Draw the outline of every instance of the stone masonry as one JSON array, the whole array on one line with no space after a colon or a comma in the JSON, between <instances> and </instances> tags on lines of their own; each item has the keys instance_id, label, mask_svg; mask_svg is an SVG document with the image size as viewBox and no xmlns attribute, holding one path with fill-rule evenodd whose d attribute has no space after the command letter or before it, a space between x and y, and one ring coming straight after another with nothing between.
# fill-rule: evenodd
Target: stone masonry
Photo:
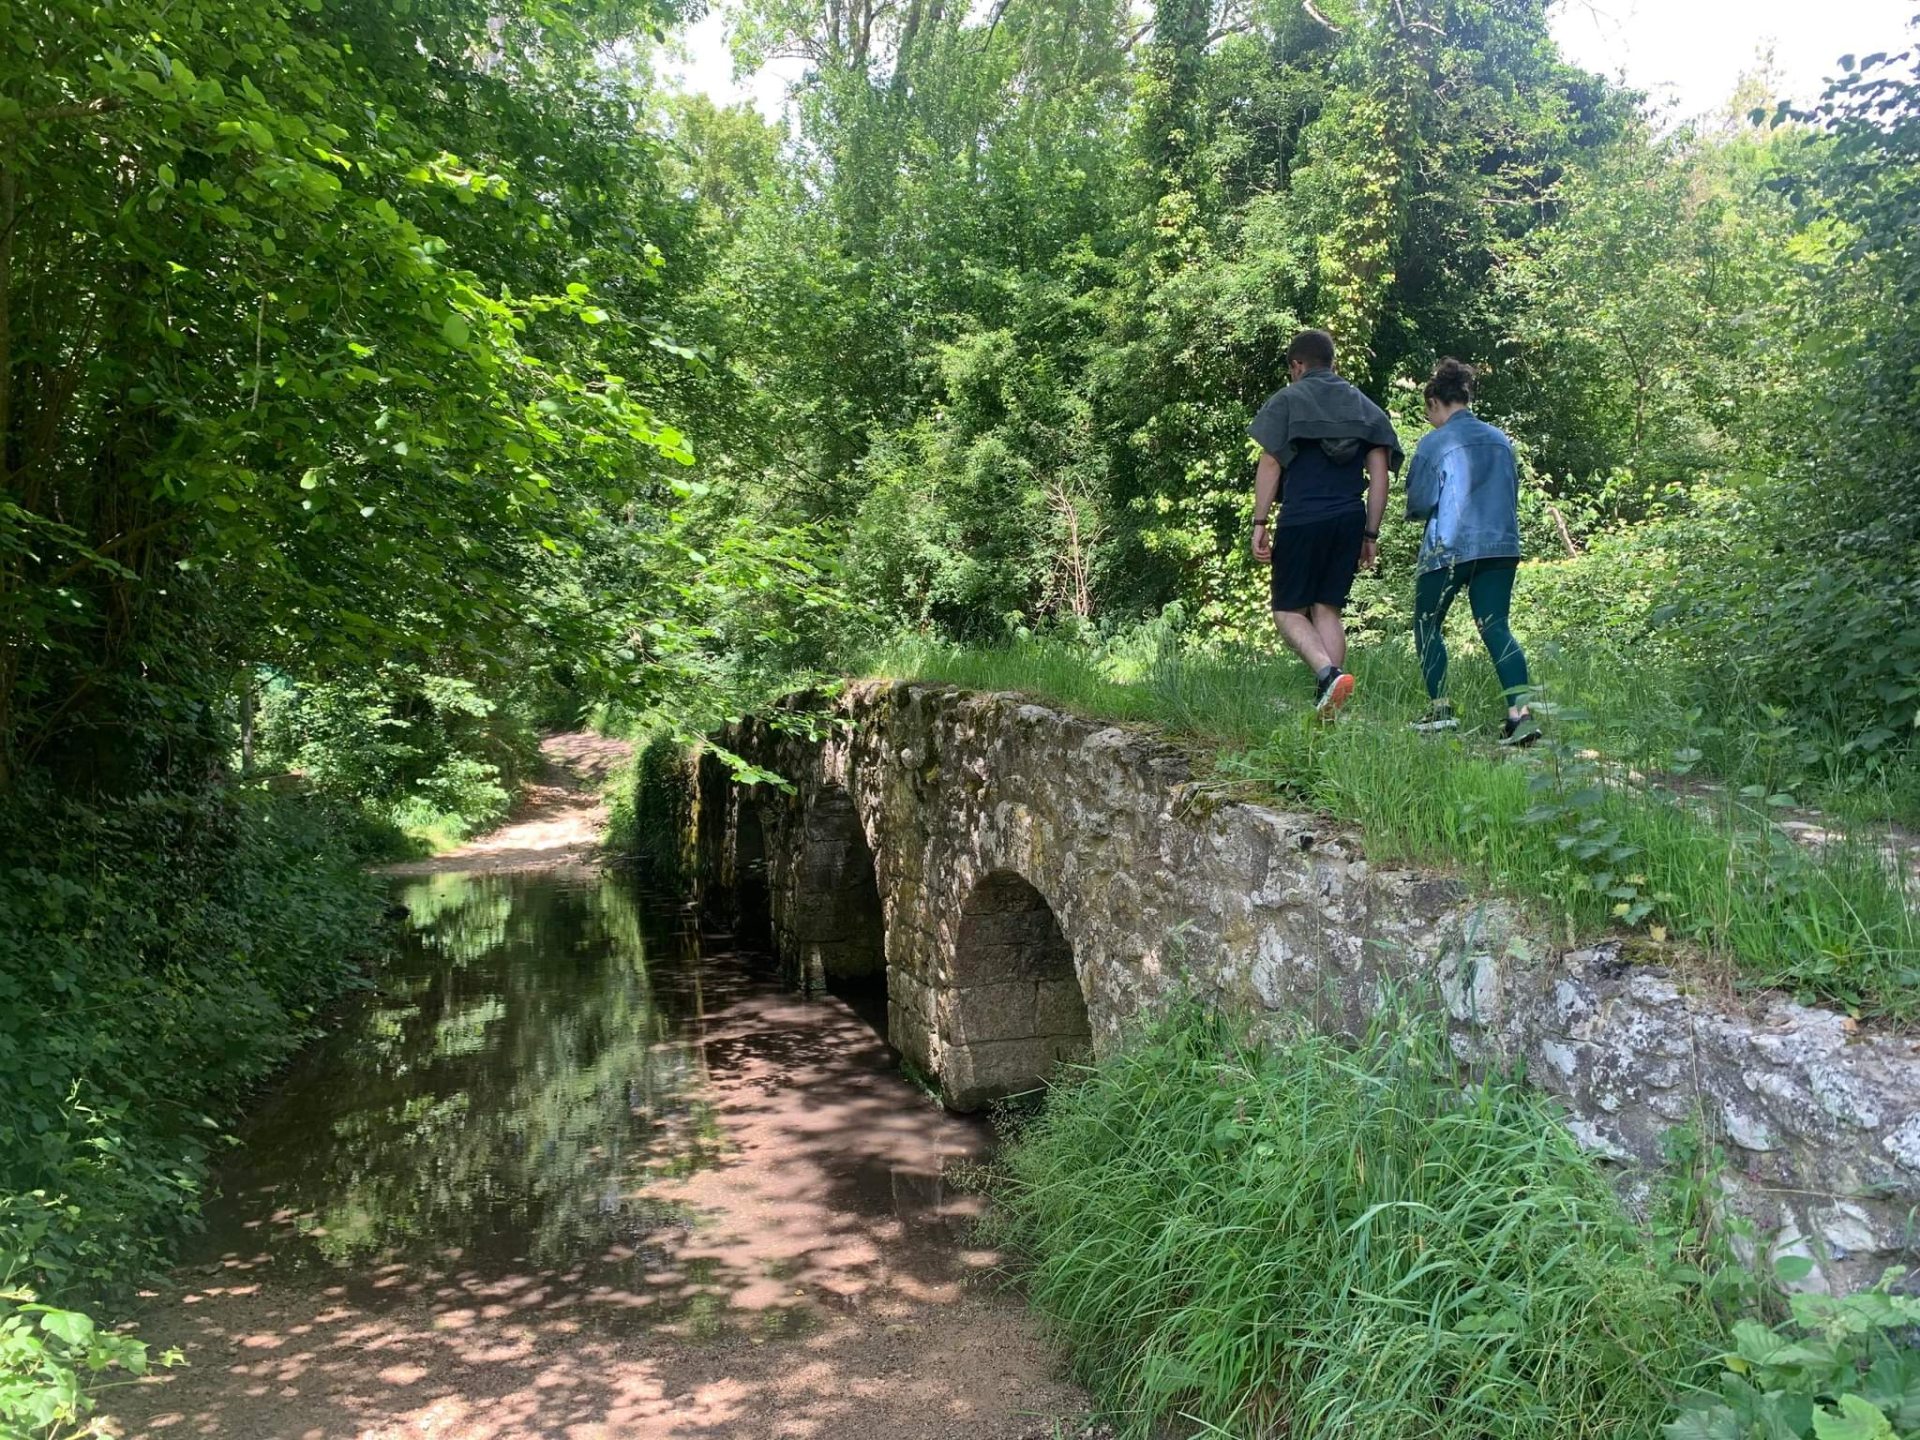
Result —
<instances>
[{"instance_id":1,"label":"stone masonry","mask_svg":"<svg viewBox=\"0 0 1920 1440\"><path fill-rule=\"evenodd\" d=\"M1370 866L1358 837L1312 816L1204 797L1180 752L1136 732L1074 718L1014 696L889 681L855 686L839 700L827 739L804 739L751 720L726 737L729 748L793 781L793 792L728 787L715 760L702 773L699 843L712 898L739 892L761 859L777 947L794 978L806 985L885 970L891 1042L962 1109L1039 1084L1057 1063L1113 1044L1131 1020L1183 991L1262 1018L1277 1036L1298 1025L1357 1034L1387 985L1415 983L1446 1009L1456 1052L1475 1062L1515 1064L1564 1103L1568 1128L1589 1151L1632 1168L1660 1164L1665 1132L1695 1119L1735 1158L1721 1180L1729 1201L1757 1222L1775 1254L1812 1257L1811 1287L1858 1285L1913 1254L1920 1189L1920 1042L1860 1034L1845 1016L1779 1001L1747 1008L1691 990L1680 976L1624 962L1612 946L1558 947L1507 903L1477 899L1449 877Z\"/></svg>"}]
</instances>

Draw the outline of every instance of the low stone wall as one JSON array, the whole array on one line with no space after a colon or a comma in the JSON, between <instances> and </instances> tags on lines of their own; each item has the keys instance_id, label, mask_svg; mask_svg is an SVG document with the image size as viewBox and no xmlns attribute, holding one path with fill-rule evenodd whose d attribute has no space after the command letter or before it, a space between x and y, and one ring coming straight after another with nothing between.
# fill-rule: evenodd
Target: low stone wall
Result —
<instances>
[{"instance_id":1,"label":"low stone wall","mask_svg":"<svg viewBox=\"0 0 1920 1440\"><path fill-rule=\"evenodd\" d=\"M1920 1199L1920 1042L1860 1035L1844 1016L1778 1001L1749 1012L1660 970L1626 964L1614 947L1561 948L1507 904L1475 898L1451 877L1370 866L1358 836L1313 816L1209 799L1195 787L1183 754L1140 733L1070 717L1017 696L878 682L850 689L825 740L800 738L751 721L726 738L729 747L794 781L793 792L728 790L711 761L703 782L701 854L716 881L709 900L756 892L759 858L779 948L796 981L816 984L885 968L891 1041L962 1109L1037 1083L1058 1060L1112 1044L1130 1020L1184 990L1268 1020L1277 1033L1300 1023L1350 1034L1364 1027L1385 985L1416 983L1446 1008L1456 1051L1477 1062L1515 1064L1565 1103L1569 1128L1591 1151L1626 1164L1658 1165L1666 1131L1695 1118L1737 1159L1722 1179L1729 1198L1770 1236L1774 1252L1815 1259L1809 1286L1855 1286L1915 1252L1913 1208Z\"/></svg>"}]
</instances>

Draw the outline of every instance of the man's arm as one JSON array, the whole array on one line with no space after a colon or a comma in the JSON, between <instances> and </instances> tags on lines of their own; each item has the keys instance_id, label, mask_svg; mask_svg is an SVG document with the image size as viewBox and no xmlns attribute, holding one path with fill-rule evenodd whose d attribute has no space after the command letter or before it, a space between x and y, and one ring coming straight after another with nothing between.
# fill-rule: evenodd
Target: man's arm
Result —
<instances>
[{"instance_id":1,"label":"man's arm","mask_svg":"<svg viewBox=\"0 0 1920 1440\"><path fill-rule=\"evenodd\" d=\"M1282 471L1279 461L1272 453L1263 451L1256 467L1255 498L1253 521L1252 553L1255 560L1265 563L1271 560L1271 513L1279 489Z\"/></svg>"},{"instance_id":2,"label":"man's arm","mask_svg":"<svg viewBox=\"0 0 1920 1440\"><path fill-rule=\"evenodd\" d=\"M1377 447L1369 451L1365 462L1368 479L1366 536L1362 547L1361 564L1370 567L1377 557L1377 539L1384 514L1388 490L1388 450L1384 447Z\"/></svg>"}]
</instances>

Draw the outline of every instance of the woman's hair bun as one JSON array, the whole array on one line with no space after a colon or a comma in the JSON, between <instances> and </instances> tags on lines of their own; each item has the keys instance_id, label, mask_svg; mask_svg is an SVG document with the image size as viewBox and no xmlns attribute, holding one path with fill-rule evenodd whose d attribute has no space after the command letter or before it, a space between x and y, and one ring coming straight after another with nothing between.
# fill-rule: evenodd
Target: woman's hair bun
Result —
<instances>
[{"instance_id":1,"label":"woman's hair bun","mask_svg":"<svg viewBox=\"0 0 1920 1440\"><path fill-rule=\"evenodd\" d=\"M1425 399L1446 404L1471 405L1476 377L1474 366L1448 356L1439 361L1425 389Z\"/></svg>"}]
</instances>

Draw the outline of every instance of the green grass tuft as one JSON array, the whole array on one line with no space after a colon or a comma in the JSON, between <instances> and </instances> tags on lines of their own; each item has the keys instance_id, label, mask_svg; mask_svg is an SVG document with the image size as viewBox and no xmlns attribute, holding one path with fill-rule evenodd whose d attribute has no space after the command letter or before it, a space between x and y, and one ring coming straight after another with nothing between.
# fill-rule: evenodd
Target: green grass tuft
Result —
<instances>
[{"instance_id":1,"label":"green grass tuft","mask_svg":"<svg viewBox=\"0 0 1920 1440\"><path fill-rule=\"evenodd\" d=\"M1711 1358L1722 1331L1712 1308L1638 1233L1606 1182L1558 1123L1548 1101L1508 1080L1469 1081L1451 1060L1438 1026L1411 1006L1390 1004L1358 1048L1310 1035L1278 1048L1250 1044L1226 1022L1190 1006L1051 1095L1005 1151L987 1229L1023 1273L1032 1300L1070 1350L1077 1372L1127 1433L1363 1440L1629 1440L1655 1436L1675 1397Z\"/></svg>"}]
</instances>

